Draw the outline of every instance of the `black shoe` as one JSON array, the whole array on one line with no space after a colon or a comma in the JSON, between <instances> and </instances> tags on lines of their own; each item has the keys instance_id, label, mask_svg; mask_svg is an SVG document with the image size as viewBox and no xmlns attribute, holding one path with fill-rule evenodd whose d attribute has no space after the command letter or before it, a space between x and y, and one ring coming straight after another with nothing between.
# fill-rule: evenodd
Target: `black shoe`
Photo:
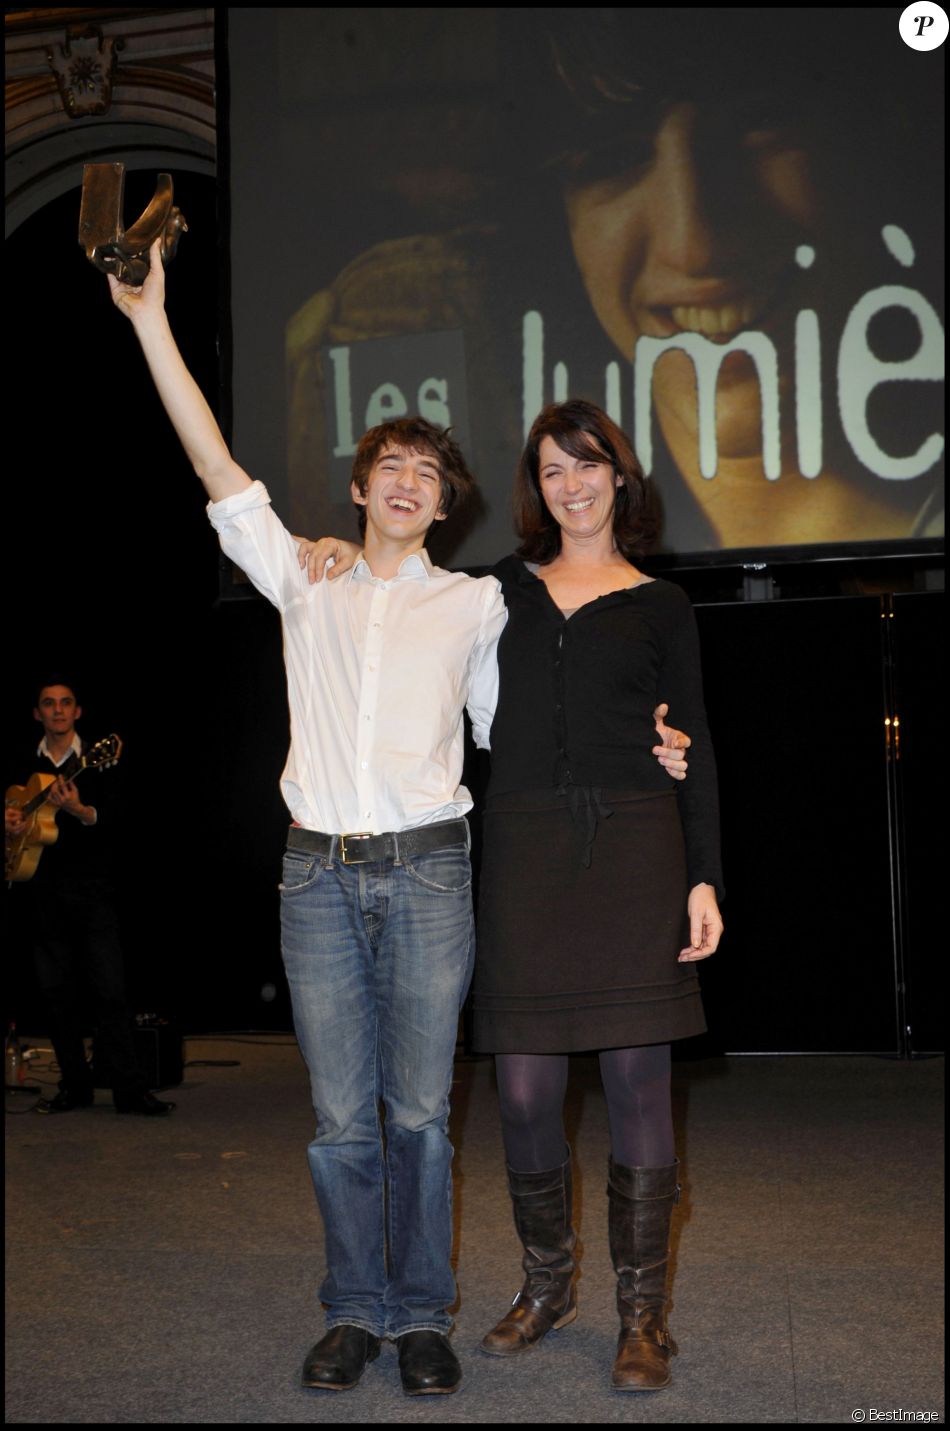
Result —
<instances>
[{"instance_id":1,"label":"black shoe","mask_svg":"<svg viewBox=\"0 0 950 1431\"><path fill-rule=\"evenodd\" d=\"M118 1114L137 1114L147 1116L164 1116L169 1114L177 1107L174 1102L158 1100L151 1092L145 1092L131 1098L115 1099L115 1109Z\"/></svg>"},{"instance_id":2,"label":"black shoe","mask_svg":"<svg viewBox=\"0 0 950 1431\"><path fill-rule=\"evenodd\" d=\"M327 1389L338 1391L356 1387L367 1364L378 1357L380 1350L380 1339L364 1329L350 1325L340 1325L331 1329L312 1348L305 1362L302 1375L303 1387Z\"/></svg>"},{"instance_id":3,"label":"black shoe","mask_svg":"<svg viewBox=\"0 0 950 1431\"><path fill-rule=\"evenodd\" d=\"M94 1101L94 1095L92 1090L79 1090L63 1088L52 1099L40 1101L35 1110L40 1113L59 1113L71 1111L77 1108L91 1106Z\"/></svg>"},{"instance_id":4,"label":"black shoe","mask_svg":"<svg viewBox=\"0 0 950 1431\"><path fill-rule=\"evenodd\" d=\"M447 1394L456 1391L462 1379L461 1367L445 1336L432 1330L420 1330L406 1333L398 1338L397 1344L402 1388L406 1395L433 1394Z\"/></svg>"}]
</instances>

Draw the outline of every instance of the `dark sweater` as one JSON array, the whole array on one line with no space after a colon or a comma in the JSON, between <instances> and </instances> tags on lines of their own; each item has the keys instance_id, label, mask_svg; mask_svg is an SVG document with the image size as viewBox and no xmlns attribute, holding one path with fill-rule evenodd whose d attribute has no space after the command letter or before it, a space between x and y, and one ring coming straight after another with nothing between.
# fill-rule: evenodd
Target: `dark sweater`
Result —
<instances>
[{"instance_id":1,"label":"dark sweater","mask_svg":"<svg viewBox=\"0 0 950 1431\"><path fill-rule=\"evenodd\" d=\"M499 646L500 693L491 733L491 771L487 799L520 791L577 787L665 793L674 783L687 847L689 887L708 882L722 895L717 775L703 699L698 634L690 602L680 587L661 579L589 602L568 619L561 614L542 581L513 555L496 564L492 573L501 583L509 615ZM661 701L669 704L668 722L691 736L687 780L674 782L651 753L657 739L652 711Z\"/></svg>"}]
</instances>

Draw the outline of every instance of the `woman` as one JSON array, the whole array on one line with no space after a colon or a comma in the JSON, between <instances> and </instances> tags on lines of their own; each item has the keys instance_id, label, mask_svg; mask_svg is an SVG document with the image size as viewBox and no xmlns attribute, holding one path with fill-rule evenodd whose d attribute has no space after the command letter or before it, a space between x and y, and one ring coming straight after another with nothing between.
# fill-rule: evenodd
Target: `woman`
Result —
<instances>
[{"instance_id":1,"label":"woman","mask_svg":"<svg viewBox=\"0 0 950 1431\"><path fill-rule=\"evenodd\" d=\"M682 589L644 575L632 562L652 535L644 481L627 437L602 411L584 400L546 407L531 429L516 479L515 508L521 547L496 567L510 615L499 648L500 694L491 736L491 775L486 800L474 1011L475 1047L495 1053L509 1183L527 1278L511 1309L482 1342L484 1352L506 1356L526 1349L576 1317L570 1164L562 1117L569 1053L598 1049L610 1120L609 1235L622 1330L611 1385L622 1390L657 1389L669 1383L673 1343L666 1326L666 1269L670 1220L678 1190L670 1091L670 1041L704 1031L695 963L715 952L722 930L716 891L721 889L715 768L703 707L695 622ZM651 756L654 707L661 691L672 721L692 735L689 779L673 789Z\"/></svg>"}]
</instances>

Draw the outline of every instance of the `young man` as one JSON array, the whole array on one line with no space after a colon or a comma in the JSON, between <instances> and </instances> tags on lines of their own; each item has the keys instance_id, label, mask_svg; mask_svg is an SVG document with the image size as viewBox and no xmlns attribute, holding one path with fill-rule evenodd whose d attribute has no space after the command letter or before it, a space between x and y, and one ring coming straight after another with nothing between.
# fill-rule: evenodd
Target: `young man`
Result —
<instances>
[{"instance_id":1,"label":"young man","mask_svg":"<svg viewBox=\"0 0 950 1431\"><path fill-rule=\"evenodd\" d=\"M292 816L282 886L282 944L300 1047L308 1067L318 1128L308 1158L326 1235L327 1277L321 1289L329 1329L305 1361L303 1385L338 1390L354 1386L386 1337L397 1340L403 1389L409 1395L453 1392L462 1373L447 1339L455 1287L451 1266L451 1147L447 1134L448 1102L459 1011L470 981L474 949L466 814L472 800L460 782L466 705L479 743L486 744L497 688L495 647L506 617L497 582L434 569L423 549L426 533L473 484L461 453L449 437L420 419L407 419L367 433L355 458L352 496L365 518L364 556L345 580L311 586L298 564L295 541L272 512L266 491L234 462L209 409L178 353L164 311L164 274L155 249L148 279L139 290L109 280L115 303L132 321L159 393L211 501L209 514L227 553L282 613L292 741L281 787ZM385 1142L379 1124L379 1100L385 1107Z\"/></svg>"},{"instance_id":2,"label":"young man","mask_svg":"<svg viewBox=\"0 0 950 1431\"><path fill-rule=\"evenodd\" d=\"M48 803L57 811L58 839L43 851L33 877L23 887L29 905L37 979L48 1009L50 1036L61 1074L58 1094L38 1104L38 1112L57 1114L93 1104L93 1080L83 1041L83 1007L87 998L95 1026L96 1065L108 1071L116 1112L152 1116L168 1115L176 1105L153 1096L138 1060L126 998L124 970L112 880L112 852L117 840L117 812L111 776L91 791L69 779L85 750L75 725L82 714L73 685L54 677L39 689L33 715L44 731L38 747L21 758L23 766L56 777ZM6 835L20 836L26 825L17 808L5 809Z\"/></svg>"}]
</instances>

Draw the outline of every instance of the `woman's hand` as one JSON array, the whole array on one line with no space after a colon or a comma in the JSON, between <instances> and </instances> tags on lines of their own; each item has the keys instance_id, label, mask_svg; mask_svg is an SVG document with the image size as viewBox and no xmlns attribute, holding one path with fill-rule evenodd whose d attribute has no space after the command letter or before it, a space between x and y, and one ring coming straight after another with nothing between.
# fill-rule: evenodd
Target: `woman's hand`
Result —
<instances>
[{"instance_id":1,"label":"woman's hand","mask_svg":"<svg viewBox=\"0 0 950 1431\"><path fill-rule=\"evenodd\" d=\"M688 763L685 757L685 752L691 745L691 738L685 733L664 724L669 707L664 703L657 706L653 712L657 734L662 744L652 747L652 752L671 777L680 781L686 778Z\"/></svg>"},{"instance_id":2,"label":"woman's hand","mask_svg":"<svg viewBox=\"0 0 950 1431\"><path fill-rule=\"evenodd\" d=\"M691 962L706 958L716 951L724 929L714 887L705 883L696 885L690 892L688 899L688 911L690 923L690 946L682 950L678 957L678 962Z\"/></svg>"},{"instance_id":3,"label":"woman's hand","mask_svg":"<svg viewBox=\"0 0 950 1431\"><path fill-rule=\"evenodd\" d=\"M298 547L298 561L301 569L306 569L310 584L319 582L326 573L328 580L333 580L350 569L355 563L362 549L359 545L337 538L327 537L313 541L297 537Z\"/></svg>"}]
</instances>

